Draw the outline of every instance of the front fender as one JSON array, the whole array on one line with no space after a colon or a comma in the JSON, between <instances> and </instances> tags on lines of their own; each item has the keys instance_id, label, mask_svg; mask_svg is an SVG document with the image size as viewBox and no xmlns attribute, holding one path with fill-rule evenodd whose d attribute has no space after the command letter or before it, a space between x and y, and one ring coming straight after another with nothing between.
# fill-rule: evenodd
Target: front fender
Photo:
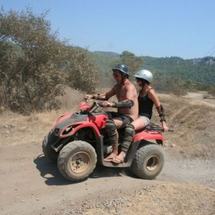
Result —
<instances>
[{"instance_id":1,"label":"front fender","mask_svg":"<svg viewBox=\"0 0 215 215\"><path fill-rule=\"evenodd\" d=\"M59 135L60 138L63 138L74 135L77 131L83 128L89 127L93 129L98 137L101 137L101 135L98 129L94 124L87 122L83 122L82 124L78 125L72 129L69 133L65 134L63 134L64 130L63 129Z\"/></svg>"},{"instance_id":2,"label":"front fender","mask_svg":"<svg viewBox=\"0 0 215 215\"><path fill-rule=\"evenodd\" d=\"M72 112L62 115L54 122L52 126L52 130L54 130L55 126L59 123L68 118L72 115Z\"/></svg>"}]
</instances>

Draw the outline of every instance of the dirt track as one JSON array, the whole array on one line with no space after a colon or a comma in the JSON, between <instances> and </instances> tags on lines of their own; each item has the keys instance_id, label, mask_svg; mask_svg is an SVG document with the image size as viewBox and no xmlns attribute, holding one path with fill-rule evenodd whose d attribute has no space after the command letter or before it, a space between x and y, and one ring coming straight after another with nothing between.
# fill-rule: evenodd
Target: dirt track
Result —
<instances>
[{"instance_id":1,"label":"dirt track","mask_svg":"<svg viewBox=\"0 0 215 215\"><path fill-rule=\"evenodd\" d=\"M176 97L161 96L169 114L169 125L175 129L174 133L165 134L166 140L166 163L162 172L156 179L151 181L139 179L132 175L129 170L122 170L97 167L88 180L80 183L72 184L60 175L55 164L50 163L44 158L41 148L41 142L44 136L49 129L56 113L52 115L42 115L36 114L29 117L20 116L10 113L1 113L0 132L0 214L4 215L9 214L30 214L34 215L41 214L145 214L215 214L215 161L214 157L215 149L214 145L215 127L210 120L215 118L214 107L206 104L185 100L176 99L178 100L176 112L171 109L174 105ZM198 108L207 110L204 119L194 118L198 112ZM190 106L186 109L188 102ZM209 124L209 128L205 127ZM185 105L180 106L181 103Z\"/></svg>"}]
</instances>

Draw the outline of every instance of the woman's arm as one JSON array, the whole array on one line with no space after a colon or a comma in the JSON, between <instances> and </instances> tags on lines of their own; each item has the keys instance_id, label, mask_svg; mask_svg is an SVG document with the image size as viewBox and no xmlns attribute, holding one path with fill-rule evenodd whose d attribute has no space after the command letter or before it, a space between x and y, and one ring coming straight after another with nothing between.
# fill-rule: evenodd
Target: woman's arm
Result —
<instances>
[{"instance_id":1,"label":"woman's arm","mask_svg":"<svg viewBox=\"0 0 215 215\"><path fill-rule=\"evenodd\" d=\"M168 131L168 128L166 124L166 120L164 107L162 106L156 93L154 89L150 89L152 90L148 91L148 96L153 102L158 112L160 119L160 121L162 125L162 127L164 131Z\"/></svg>"}]
</instances>

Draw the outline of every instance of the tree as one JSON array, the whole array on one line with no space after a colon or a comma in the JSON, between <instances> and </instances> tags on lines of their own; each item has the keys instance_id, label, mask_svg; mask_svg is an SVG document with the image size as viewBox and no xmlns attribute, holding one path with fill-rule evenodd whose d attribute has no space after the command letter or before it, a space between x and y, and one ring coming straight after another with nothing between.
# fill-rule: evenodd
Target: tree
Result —
<instances>
[{"instance_id":1,"label":"tree","mask_svg":"<svg viewBox=\"0 0 215 215\"><path fill-rule=\"evenodd\" d=\"M67 66L68 74L68 85L76 89L87 92L94 92L97 84L98 78L98 70L94 63L90 60L87 54L86 50L80 48L68 47L69 62Z\"/></svg>"},{"instance_id":2,"label":"tree","mask_svg":"<svg viewBox=\"0 0 215 215\"><path fill-rule=\"evenodd\" d=\"M74 48L68 48L67 41L60 41L58 38L58 32L51 33L51 23L45 19L48 12L43 13L38 16L35 16L30 8L27 8L26 11L17 12L12 10L6 12L2 9L0 12L0 55L1 59L0 64L0 85L2 92L10 96L4 96L4 105L14 110L24 113L29 113L33 110L42 110L46 108L56 108L58 104L55 99L57 95L62 95L66 84L74 86L82 90L87 81L92 82L90 90L93 88L96 74L92 63L91 65L83 52L78 51ZM84 79L80 74L78 79L75 78L77 73L83 73L83 71L87 74ZM64 70L69 68L65 66L65 65L72 65L69 72Z\"/></svg>"},{"instance_id":3,"label":"tree","mask_svg":"<svg viewBox=\"0 0 215 215\"><path fill-rule=\"evenodd\" d=\"M143 65L143 57L138 57L136 56L132 53L127 51L123 51L121 55L120 54L120 59L122 63L127 65L129 68L131 74L133 74L139 70Z\"/></svg>"},{"instance_id":4,"label":"tree","mask_svg":"<svg viewBox=\"0 0 215 215\"><path fill-rule=\"evenodd\" d=\"M5 48L1 49L1 55L4 59L0 64L0 70L2 79L1 83L4 87L5 92L11 96L7 100L7 104L11 109L26 113L30 112L33 109L38 110L54 104L54 98L58 95L63 94L63 85L65 82L65 74L59 69L59 64L62 60L62 54L65 44L57 40L57 32L51 34L50 22L46 21L45 18L46 14L42 14L39 16L34 16L31 10L28 7L26 13L23 11L19 13L11 10L7 13L2 10L0 13L0 21L1 25L0 34L0 46Z\"/></svg>"}]
</instances>

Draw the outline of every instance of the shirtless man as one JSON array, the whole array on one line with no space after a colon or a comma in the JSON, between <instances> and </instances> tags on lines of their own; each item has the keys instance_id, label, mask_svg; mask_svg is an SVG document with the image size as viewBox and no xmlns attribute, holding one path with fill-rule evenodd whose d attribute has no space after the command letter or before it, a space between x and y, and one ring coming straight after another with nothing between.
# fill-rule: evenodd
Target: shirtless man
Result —
<instances>
[{"instance_id":1,"label":"shirtless man","mask_svg":"<svg viewBox=\"0 0 215 215\"><path fill-rule=\"evenodd\" d=\"M109 156L104 159L107 162L114 162L114 160L117 156L119 152L118 151L118 134L117 129L122 128L126 126L124 137L120 148L124 151L128 150L127 144L124 142L131 142L135 131L133 125L129 123L138 118L138 107L137 92L135 87L128 79L129 75L129 71L127 66L122 64L118 64L112 69L114 78L116 82L116 84L109 92L95 95L85 95L89 98L101 100L105 100L107 101L102 102L102 107L113 107L117 108L118 112L110 112L110 118L106 122L106 128L107 134L109 138L110 144L113 145L113 151ZM108 102L107 100L116 95L118 102L114 103Z\"/></svg>"}]
</instances>

